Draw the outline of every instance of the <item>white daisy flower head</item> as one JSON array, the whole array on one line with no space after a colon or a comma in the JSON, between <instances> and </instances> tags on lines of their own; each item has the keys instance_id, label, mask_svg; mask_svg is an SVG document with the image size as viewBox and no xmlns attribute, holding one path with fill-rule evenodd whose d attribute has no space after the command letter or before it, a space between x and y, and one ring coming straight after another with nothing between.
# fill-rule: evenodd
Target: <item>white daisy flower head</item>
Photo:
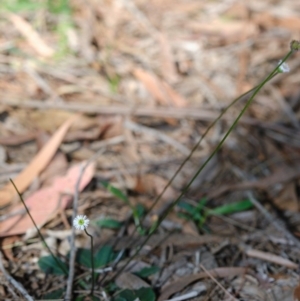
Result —
<instances>
[{"instance_id":1,"label":"white daisy flower head","mask_svg":"<svg viewBox=\"0 0 300 301\"><path fill-rule=\"evenodd\" d=\"M279 68L279 72L282 73L288 73L290 70L290 68L287 63L284 62ZM282 61L281 59L278 63L278 65L280 65Z\"/></svg>"},{"instance_id":2,"label":"white daisy flower head","mask_svg":"<svg viewBox=\"0 0 300 301\"><path fill-rule=\"evenodd\" d=\"M76 229L80 230L84 230L88 227L89 223L89 219L84 215L78 215L73 221L73 225Z\"/></svg>"}]
</instances>

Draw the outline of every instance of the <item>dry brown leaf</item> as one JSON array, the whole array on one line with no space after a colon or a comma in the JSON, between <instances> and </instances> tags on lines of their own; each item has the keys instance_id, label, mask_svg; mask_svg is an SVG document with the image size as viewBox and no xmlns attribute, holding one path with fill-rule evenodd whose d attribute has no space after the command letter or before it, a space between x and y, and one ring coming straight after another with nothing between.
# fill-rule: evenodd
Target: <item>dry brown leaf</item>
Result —
<instances>
[{"instance_id":1,"label":"dry brown leaf","mask_svg":"<svg viewBox=\"0 0 300 301\"><path fill-rule=\"evenodd\" d=\"M252 18L252 21L256 23L259 26L265 29L268 29L274 27L276 22L275 21L275 17L270 13L266 11L263 12L258 14L253 17L255 18Z\"/></svg>"},{"instance_id":2,"label":"dry brown leaf","mask_svg":"<svg viewBox=\"0 0 300 301\"><path fill-rule=\"evenodd\" d=\"M122 273L116 279L116 285L122 289L126 289L137 290L143 287L150 287L149 284L137 276L131 273L126 272Z\"/></svg>"},{"instance_id":3,"label":"dry brown leaf","mask_svg":"<svg viewBox=\"0 0 300 301\"><path fill-rule=\"evenodd\" d=\"M22 116L18 116L24 123L25 119L26 121L30 121L38 130L42 130L51 133L53 132L53 130L61 126L65 121L66 120L74 115L75 114L67 111L52 109L48 110L38 110L30 111ZM82 123L78 121L76 124L77 125L73 124L71 128L74 129L76 125L77 126L81 124ZM78 118L81 120L81 116Z\"/></svg>"},{"instance_id":4,"label":"dry brown leaf","mask_svg":"<svg viewBox=\"0 0 300 301\"><path fill-rule=\"evenodd\" d=\"M276 196L273 200L273 201L278 208L282 210L286 210L296 212L300 211L299 210L298 198L297 196L295 184L294 182L290 182L292 183L287 183L283 188Z\"/></svg>"},{"instance_id":5,"label":"dry brown leaf","mask_svg":"<svg viewBox=\"0 0 300 301\"><path fill-rule=\"evenodd\" d=\"M78 115L74 115L65 122L54 134L51 138L46 144L38 153L33 159L27 167L13 180L20 193L23 193L28 187L31 183L35 177L37 177L40 173L47 165L55 154L65 135L72 124L78 117ZM16 191L10 182L0 190L0 207L7 206L13 199L16 195Z\"/></svg>"},{"instance_id":6,"label":"dry brown leaf","mask_svg":"<svg viewBox=\"0 0 300 301\"><path fill-rule=\"evenodd\" d=\"M57 210L66 208L71 200L74 193L76 183L85 162L76 165L69 169L67 174L61 177L57 177L49 187L43 188L37 191L25 200L25 202L36 224L40 227L44 225L47 221L53 217L53 215ZM0 236L4 237L5 236L22 234L34 227L28 214L23 214L21 215L15 215L8 219L7 219L0 223ZM79 190L80 191L88 184L94 175L95 163L90 163L84 172L80 183ZM20 211L24 208L23 204L19 204L10 210L16 211Z\"/></svg>"},{"instance_id":7,"label":"dry brown leaf","mask_svg":"<svg viewBox=\"0 0 300 301\"><path fill-rule=\"evenodd\" d=\"M171 296L176 293L182 290L187 286L197 281L202 279L209 278L208 274L204 272L202 272L197 274L188 276L178 280L162 288L162 292L163 292L158 299L158 301L162 301L166 300ZM244 274L246 271L246 269L241 267L227 267L223 268L218 268L207 271L214 277L217 278L233 277L235 276Z\"/></svg>"},{"instance_id":8,"label":"dry brown leaf","mask_svg":"<svg viewBox=\"0 0 300 301\"><path fill-rule=\"evenodd\" d=\"M232 4L225 13L226 16L230 18L241 19L239 20L244 20L248 19L250 12L249 8L246 3L238 2L236 2Z\"/></svg>"},{"instance_id":9,"label":"dry brown leaf","mask_svg":"<svg viewBox=\"0 0 300 301\"><path fill-rule=\"evenodd\" d=\"M135 68L133 72L134 76L143 83L151 95L161 104L167 106L174 105L177 107L182 107L187 105L187 101L165 82L161 80L154 74L146 71L140 68Z\"/></svg>"},{"instance_id":10,"label":"dry brown leaf","mask_svg":"<svg viewBox=\"0 0 300 301\"><path fill-rule=\"evenodd\" d=\"M287 17L285 18L280 18L276 20L278 25L279 26L285 28L289 30L298 32L300 28L300 21L298 17Z\"/></svg>"},{"instance_id":11,"label":"dry brown leaf","mask_svg":"<svg viewBox=\"0 0 300 301\"><path fill-rule=\"evenodd\" d=\"M36 133L27 133L29 134L19 135L12 135L5 137L0 137L0 144L2 145L11 146L15 146L32 141L33 140L36 138Z\"/></svg>"},{"instance_id":12,"label":"dry brown leaf","mask_svg":"<svg viewBox=\"0 0 300 301\"><path fill-rule=\"evenodd\" d=\"M225 38L231 38L230 42L236 41L240 41L241 38L245 39L253 36L258 33L258 28L254 22L250 22L243 20L227 20L218 18L214 20L210 20L210 22L202 23L193 21L188 24L187 25L189 29L204 33L208 35L219 35Z\"/></svg>"},{"instance_id":13,"label":"dry brown leaf","mask_svg":"<svg viewBox=\"0 0 300 301\"><path fill-rule=\"evenodd\" d=\"M271 186L278 183L284 183L300 177L300 170L296 169L288 168L281 168L271 175L262 179L260 179L256 181L247 181L237 184L228 185L224 185L220 187L214 191L208 194L209 199L210 198L215 198L229 191L240 190L253 189L257 189L266 190Z\"/></svg>"},{"instance_id":14,"label":"dry brown leaf","mask_svg":"<svg viewBox=\"0 0 300 301\"><path fill-rule=\"evenodd\" d=\"M14 243L19 241L20 240L18 236L11 236L9 237L3 238L1 245L1 249L5 256L7 258L12 262L17 261L18 259L14 257L13 250Z\"/></svg>"},{"instance_id":15,"label":"dry brown leaf","mask_svg":"<svg viewBox=\"0 0 300 301\"><path fill-rule=\"evenodd\" d=\"M106 119L106 121L104 118L104 123L100 123L102 131L101 136L101 137L103 140L108 139L115 137L120 136L124 133L123 118L119 116L114 116L116 117L111 117ZM100 118L103 119L103 117Z\"/></svg>"},{"instance_id":16,"label":"dry brown leaf","mask_svg":"<svg viewBox=\"0 0 300 301\"><path fill-rule=\"evenodd\" d=\"M265 11L265 12L258 14L254 17L254 22L265 29L270 29L276 27L282 27L288 29L286 30L294 31L298 31L300 28L300 22L299 18L290 16L285 18L281 17L281 18L276 17L269 12Z\"/></svg>"},{"instance_id":17,"label":"dry brown leaf","mask_svg":"<svg viewBox=\"0 0 300 301\"><path fill-rule=\"evenodd\" d=\"M182 96L169 86L166 82L163 82L161 83L165 90L168 96L171 99L175 106L181 108L186 106L187 102Z\"/></svg>"},{"instance_id":18,"label":"dry brown leaf","mask_svg":"<svg viewBox=\"0 0 300 301\"><path fill-rule=\"evenodd\" d=\"M53 56L54 52L52 48L48 46L42 38L33 28L28 22L19 16L15 14L10 14L9 17L10 20L14 25L19 32L26 38L28 42L35 51L40 55L45 57L49 57Z\"/></svg>"},{"instance_id":19,"label":"dry brown leaf","mask_svg":"<svg viewBox=\"0 0 300 301\"><path fill-rule=\"evenodd\" d=\"M160 194L168 183L168 180L165 179L157 175L153 174L146 174L137 178L136 185L134 189L135 192L141 193L150 194L148 195L156 196ZM170 185L165 192L162 197L162 199L167 200L173 199L176 195L176 191Z\"/></svg>"},{"instance_id":20,"label":"dry brown leaf","mask_svg":"<svg viewBox=\"0 0 300 301\"><path fill-rule=\"evenodd\" d=\"M176 70L174 62L175 62L170 44L168 40L164 34L159 32L158 37L158 38L160 45L161 53L160 51L161 65L161 71L164 78L165 79L170 83L174 83L178 80L178 76Z\"/></svg>"},{"instance_id":21,"label":"dry brown leaf","mask_svg":"<svg viewBox=\"0 0 300 301\"><path fill-rule=\"evenodd\" d=\"M80 140L97 140L99 137L101 133L102 129L98 126L85 131L82 130L72 131L68 133L67 134L64 139L64 142L72 142Z\"/></svg>"},{"instance_id":22,"label":"dry brown leaf","mask_svg":"<svg viewBox=\"0 0 300 301\"><path fill-rule=\"evenodd\" d=\"M43 171L40 175L39 179L43 186L46 186L50 184L56 176L60 175L65 174L66 171L68 167L68 162L66 156L60 151L58 151L53 158L47 167Z\"/></svg>"},{"instance_id":23,"label":"dry brown leaf","mask_svg":"<svg viewBox=\"0 0 300 301\"><path fill-rule=\"evenodd\" d=\"M294 290L293 296L294 300L295 301L300 301L300 282L298 285Z\"/></svg>"}]
</instances>

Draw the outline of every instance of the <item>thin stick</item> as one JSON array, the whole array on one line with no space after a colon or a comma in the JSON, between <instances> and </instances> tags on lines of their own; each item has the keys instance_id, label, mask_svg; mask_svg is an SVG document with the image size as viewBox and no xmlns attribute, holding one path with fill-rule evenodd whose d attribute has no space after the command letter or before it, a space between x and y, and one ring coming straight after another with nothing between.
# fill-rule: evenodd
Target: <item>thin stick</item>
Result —
<instances>
[{"instance_id":1,"label":"thin stick","mask_svg":"<svg viewBox=\"0 0 300 301\"><path fill-rule=\"evenodd\" d=\"M145 133L146 135L153 136L156 138L161 140L167 143L175 148L185 155L188 155L190 152L190 150L175 139L161 132L145 126L138 124L128 120L124 121L124 126L129 129L136 132Z\"/></svg>"},{"instance_id":2,"label":"thin stick","mask_svg":"<svg viewBox=\"0 0 300 301\"><path fill-rule=\"evenodd\" d=\"M75 245L75 229L76 228L72 227L72 231L70 243L70 250L69 271L69 275L67 284L67 288L65 298L67 300L71 300L73 282L75 269L76 248ZM77 211L79 199L79 186L81 182L84 173L89 164L95 160L101 153L102 155L102 149L101 149L87 161L86 164L81 167L80 173L78 179L76 183L75 188L73 203L73 209L72 220L74 220L77 215L78 209Z\"/></svg>"},{"instance_id":3,"label":"thin stick","mask_svg":"<svg viewBox=\"0 0 300 301\"><path fill-rule=\"evenodd\" d=\"M216 279L201 263L200 266L209 277L223 290L226 295L230 297L230 300L239 301L227 291Z\"/></svg>"},{"instance_id":4,"label":"thin stick","mask_svg":"<svg viewBox=\"0 0 300 301\"><path fill-rule=\"evenodd\" d=\"M248 197L251 202L256 208L257 210L261 212L263 216L267 219L269 223L273 225L279 232L283 233L288 240L294 243L297 248L300 249L300 241L290 233L290 232L285 226L283 221L277 218L277 219L272 216L260 203L260 202L255 199L252 192L251 191L247 191L246 193Z\"/></svg>"},{"instance_id":5,"label":"thin stick","mask_svg":"<svg viewBox=\"0 0 300 301\"><path fill-rule=\"evenodd\" d=\"M65 296L66 301L67 300L71 300L72 291L75 268L76 247L75 246L75 229L76 228L72 227L72 231L70 243L70 250L69 271L69 275L67 283L67 288ZM79 198L79 186L84 172L88 164L84 165L86 166L81 166L81 168L80 173L75 186L75 189L73 201L73 213L72 220L74 220L77 215L78 202Z\"/></svg>"},{"instance_id":6,"label":"thin stick","mask_svg":"<svg viewBox=\"0 0 300 301\"><path fill-rule=\"evenodd\" d=\"M5 269L2 262L3 256L1 250L0 252L0 269L7 281L19 291L24 297L27 301L34 301L34 300L28 293L24 287L11 276L8 273Z\"/></svg>"}]
</instances>

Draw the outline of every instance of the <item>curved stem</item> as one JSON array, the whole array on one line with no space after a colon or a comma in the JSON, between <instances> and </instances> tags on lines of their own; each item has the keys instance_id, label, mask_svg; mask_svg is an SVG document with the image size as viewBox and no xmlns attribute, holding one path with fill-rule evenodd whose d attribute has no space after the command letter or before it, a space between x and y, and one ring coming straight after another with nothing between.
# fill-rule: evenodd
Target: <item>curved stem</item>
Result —
<instances>
[{"instance_id":1,"label":"curved stem","mask_svg":"<svg viewBox=\"0 0 300 301\"><path fill-rule=\"evenodd\" d=\"M85 233L91 238L91 258L92 274L92 285L90 295L93 296L94 292L94 282L95 284L94 277L94 258L93 241L93 237L92 235L88 233L86 229L84 229Z\"/></svg>"}]
</instances>

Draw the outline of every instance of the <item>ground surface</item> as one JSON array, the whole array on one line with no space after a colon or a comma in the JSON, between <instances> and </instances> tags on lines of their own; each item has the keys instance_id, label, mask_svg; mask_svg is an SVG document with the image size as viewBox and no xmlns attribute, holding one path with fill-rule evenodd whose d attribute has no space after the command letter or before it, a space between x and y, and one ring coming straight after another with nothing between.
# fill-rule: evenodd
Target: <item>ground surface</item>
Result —
<instances>
[{"instance_id":1,"label":"ground surface","mask_svg":"<svg viewBox=\"0 0 300 301\"><path fill-rule=\"evenodd\" d=\"M19 300L27 295L17 290L22 285L33 298L46 299L49 293L71 286L67 278L37 265L40 258L49 254L40 241L9 180L14 179L42 233L52 250L67 262L74 210L89 217L91 224L89 230L94 237L95 251L103 261L96 280L95 295L104 300L134 300L138 295L118 295L121 289L136 293L142 287L151 287L156 297L138 297L142 300L165 300L181 296L183 300L297 300L299 275L300 233L299 192L300 183L299 124L300 94L299 53L294 53L288 61L291 71L276 76L263 88L217 154L196 178L168 215L165 214L203 163L214 150L246 103L247 97L240 100L212 128L157 203L156 199L209 126L232 100L261 82L287 53L291 40L300 38L300 4L296 1L187 1L104 0L40 1L2 0L0 4L0 198L1 212L0 231L2 242L0 298ZM89 264L84 268L76 258L72 299L90 292ZM126 262L142 244L148 228L163 219L161 225L127 267ZM89 237L76 232L76 247L90 249ZM147 267L150 275L133 274ZM8 283L9 275L20 284Z\"/></svg>"}]
</instances>

